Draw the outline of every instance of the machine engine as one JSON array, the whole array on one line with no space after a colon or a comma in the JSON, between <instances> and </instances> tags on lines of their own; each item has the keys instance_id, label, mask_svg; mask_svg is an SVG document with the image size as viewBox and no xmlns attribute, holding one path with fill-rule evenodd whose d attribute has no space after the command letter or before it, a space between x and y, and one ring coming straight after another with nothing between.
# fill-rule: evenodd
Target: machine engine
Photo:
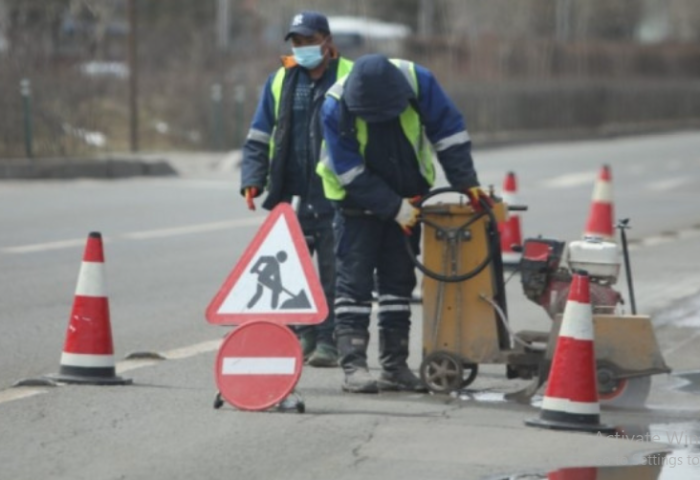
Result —
<instances>
[{"instance_id":1,"label":"machine engine","mask_svg":"<svg viewBox=\"0 0 700 480\"><path fill-rule=\"evenodd\" d=\"M595 313L613 313L618 305L623 303L620 293L612 288L618 278L620 266L620 256L616 244L603 241L599 238L587 237L582 240L570 242L567 246L563 241L540 238L526 239L524 243L521 264L521 281L524 292L528 299L543 307L551 318L563 313L566 303L572 278L572 271L584 270L589 274L591 293L591 304Z\"/></svg>"}]
</instances>

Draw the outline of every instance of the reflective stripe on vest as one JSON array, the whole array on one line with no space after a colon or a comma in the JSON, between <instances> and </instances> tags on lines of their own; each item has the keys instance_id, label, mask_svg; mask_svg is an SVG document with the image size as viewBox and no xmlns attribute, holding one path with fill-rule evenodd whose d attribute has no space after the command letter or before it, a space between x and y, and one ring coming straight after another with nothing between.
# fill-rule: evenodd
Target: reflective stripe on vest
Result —
<instances>
[{"instance_id":1,"label":"reflective stripe on vest","mask_svg":"<svg viewBox=\"0 0 700 480\"><path fill-rule=\"evenodd\" d=\"M410 105L401 114L399 118L403 133L410 143L416 156L421 174L430 186L434 184L435 174L430 143L426 139L419 113ZM344 186L348 184L364 171L364 166L356 167L340 176L334 172L324 140L322 145L320 161L317 167L317 173L322 177L325 196L332 200L342 200L346 194ZM416 99L420 95L417 78L413 62L397 59L389 60L401 71L414 92ZM364 159L368 139L366 122L356 116L355 125L361 155ZM340 102L343 95L346 76L338 80L326 93Z\"/></svg>"},{"instance_id":2,"label":"reflective stripe on vest","mask_svg":"<svg viewBox=\"0 0 700 480\"><path fill-rule=\"evenodd\" d=\"M273 96L274 104L274 113L275 125L270 135L269 144L269 157L272 161L275 147L275 134L277 122L279 115L283 86L287 71L287 68L281 67L275 74L271 86L271 92ZM349 73L352 67L353 63L345 58L339 58L337 65L336 75L336 79L344 77Z\"/></svg>"}]
</instances>

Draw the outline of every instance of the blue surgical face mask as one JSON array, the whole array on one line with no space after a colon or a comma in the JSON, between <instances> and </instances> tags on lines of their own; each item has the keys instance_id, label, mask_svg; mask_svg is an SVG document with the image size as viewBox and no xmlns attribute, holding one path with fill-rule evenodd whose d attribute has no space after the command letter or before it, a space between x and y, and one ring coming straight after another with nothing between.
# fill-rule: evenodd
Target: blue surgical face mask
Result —
<instances>
[{"instance_id":1,"label":"blue surgical face mask","mask_svg":"<svg viewBox=\"0 0 700 480\"><path fill-rule=\"evenodd\" d=\"M300 47L293 47L292 50L296 62L302 67L310 70L316 68L323 60L324 56L322 50L322 44L320 45L312 45Z\"/></svg>"}]
</instances>

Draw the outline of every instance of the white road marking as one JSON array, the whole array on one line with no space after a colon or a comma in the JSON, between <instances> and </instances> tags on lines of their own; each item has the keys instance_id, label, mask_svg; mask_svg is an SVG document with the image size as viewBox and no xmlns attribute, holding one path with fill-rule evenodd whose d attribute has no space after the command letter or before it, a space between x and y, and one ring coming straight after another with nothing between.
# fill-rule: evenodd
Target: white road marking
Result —
<instances>
[{"instance_id":1,"label":"white road marking","mask_svg":"<svg viewBox=\"0 0 700 480\"><path fill-rule=\"evenodd\" d=\"M164 357L171 360L188 358L199 354L217 350L219 349L223 340L219 339L217 340L209 341L168 351L163 354Z\"/></svg>"},{"instance_id":2,"label":"white road marking","mask_svg":"<svg viewBox=\"0 0 700 480\"><path fill-rule=\"evenodd\" d=\"M668 235L670 236L657 236L645 238L642 242L643 246L648 247L656 246L675 241L676 239L675 237Z\"/></svg>"},{"instance_id":3,"label":"white road marking","mask_svg":"<svg viewBox=\"0 0 700 480\"><path fill-rule=\"evenodd\" d=\"M119 375L123 374L123 373L150 366L154 366L163 361L164 360L148 359L138 359L136 360L130 360L117 363L115 367L116 374Z\"/></svg>"},{"instance_id":4,"label":"white road marking","mask_svg":"<svg viewBox=\"0 0 700 480\"><path fill-rule=\"evenodd\" d=\"M0 404L11 401L16 400L27 398L40 394L45 393L50 390L46 388L30 387L17 387L1 391L0 392Z\"/></svg>"},{"instance_id":5,"label":"white road marking","mask_svg":"<svg viewBox=\"0 0 700 480\"><path fill-rule=\"evenodd\" d=\"M108 238L103 238L104 243L118 239L139 240L168 237L230 229L235 228L260 225L266 217L258 216L253 217L217 222L160 229L130 232ZM78 239L74 239L9 247L0 248L1 253L16 254L22 254L78 247L84 246L86 241L85 237Z\"/></svg>"},{"instance_id":6,"label":"white road marking","mask_svg":"<svg viewBox=\"0 0 700 480\"><path fill-rule=\"evenodd\" d=\"M674 232L663 234L655 235L643 238L629 245L630 249L638 249L644 247L651 247L684 239L692 238L700 236L700 229L692 227L679 230Z\"/></svg>"},{"instance_id":7,"label":"white road marking","mask_svg":"<svg viewBox=\"0 0 700 480\"><path fill-rule=\"evenodd\" d=\"M160 187L175 188L182 188L214 190L225 190L233 192L237 194L238 190L230 181L226 181L202 179L191 179L187 180L183 180L176 184L160 183L155 185ZM243 202L243 196L239 197Z\"/></svg>"},{"instance_id":8,"label":"white road marking","mask_svg":"<svg viewBox=\"0 0 700 480\"><path fill-rule=\"evenodd\" d=\"M215 340L207 341L196 344L174 349L160 354L167 360L175 360L183 359L218 350L223 340L220 338ZM52 388L40 387L15 387L0 391L0 404L10 401L22 399L49 392ZM155 360L148 359L144 360L124 360L116 363L115 370L118 375L128 371L132 371L141 368L156 365L164 360ZM66 384L56 383L59 387Z\"/></svg>"},{"instance_id":9,"label":"white road marking","mask_svg":"<svg viewBox=\"0 0 700 480\"><path fill-rule=\"evenodd\" d=\"M699 236L700 236L700 230L695 228L696 229L689 229L679 230L678 235L679 239L693 238Z\"/></svg>"},{"instance_id":10,"label":"white road marking","mask_svg":"<svg viewBox=\"0 0 700 480\"><path fill-rule=\"evenodd\" d=\"M683 341L676 344L672 347L665 350L664 353L664 357L668 357L680 350L681 350L695 341L700 337L700 331L687 338Z\"/></svg>"},{"instance_id":11,"label":"white road marking","mask_svg":"<svg viewBox=\"0 0 700 480\"><path fill-rule=\"evenodd\" d=\"M686 177L677 177L658 181L648 184L648 189L655 191L665 191L672 190L688 182L689 179Z\"/></svg>"},{"instance_id":12,"label":"white road marking","mask_svg":"<svg viewBox=\"0 0 700 480\"><path fill-rule=\"evenodd\" d=\"M563 175L548 179L542 182L542 186L549 188L566 188L584 185L593 185L599 172L583 171L585 172L577 172Z\"/></svg>"},{"instance_id":13,"label":"white road marking","mask_svg":"<svg viewBox=\"0 0 700 480\"><path fill-rule=\"evenodd\" d=\"M75 239L26 245L13 247L8 247L1 249L5 253L14 253L19 254L53 250L76 247L77 246L84 246L86 241L85 237L80 239Z\"/></svg>"},{"instance_id":14,"label":"white road marking","mask_svg":"<svg viewBox=\"0 0 700 480\"><path fill-rule=\"evenodd\" d=\"M222 339L217 339L179 348L164 352L159 352L161 356L168 360L177 360L192 357L196 355L218 350L222 342ZM157 359L142 359L140 360L124 360L116 363L116 369L117 373L121 373L134 370L145 367L156 365L164 360Z\"/></svg>"},{"instance_id":15,"label":"white road marking","mask_svg":"<svg viewBox=\"0 0 700 480\"><path fill-rule=\"evenodd\" d=\"M146 239L168 237L221 230L245 226L253 226L261 224L265 217L252 217L248 218L228 221L215 222L203 224L161 229L126 233L121 235L121 238L132 239Z\"/></svg>"}]
</instances>

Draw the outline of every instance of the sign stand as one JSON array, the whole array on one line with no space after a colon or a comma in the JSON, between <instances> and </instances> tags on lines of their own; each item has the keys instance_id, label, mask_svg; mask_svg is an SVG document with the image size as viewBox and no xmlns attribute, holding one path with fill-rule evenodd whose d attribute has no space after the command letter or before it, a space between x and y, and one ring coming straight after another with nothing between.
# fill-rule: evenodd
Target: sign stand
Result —
<instances>
[{"instance_id":1,"label":"sign stand","mask_svg":"<svg viewBox=\"0 0 700 480\"><path fill-rule=\"evenodd\" d=\"M299 413L305 413L305 405L303 397L294 389L287 398L281 402L278 406L278 410L283 411L295 410ZM220 392L217 392L214 403L213 405L214 409L220 409L224 404L224 400Z\"/></svg>"},{"instance_id":2,"label":"sign stand","mask_svg":"<svg viewBox=\"0 0 700 480\"><path fill-rule=\"evenodd\" d=\"M218 390L213 406L217 410L226 402L241 410L254 411L266 410L274 407L283 411L295 409L302 414L305 410L304 400L294 389L300 377L303 365L303 355L299 341L288 325L311 325L320 323L328 316L328 306L305 239L295 213L290 204L282 203L273 209L206 310L207 322L218 325L237 325L236 329L226 336L217 355L215 374Z\"/></svg>"}]
</instances>

